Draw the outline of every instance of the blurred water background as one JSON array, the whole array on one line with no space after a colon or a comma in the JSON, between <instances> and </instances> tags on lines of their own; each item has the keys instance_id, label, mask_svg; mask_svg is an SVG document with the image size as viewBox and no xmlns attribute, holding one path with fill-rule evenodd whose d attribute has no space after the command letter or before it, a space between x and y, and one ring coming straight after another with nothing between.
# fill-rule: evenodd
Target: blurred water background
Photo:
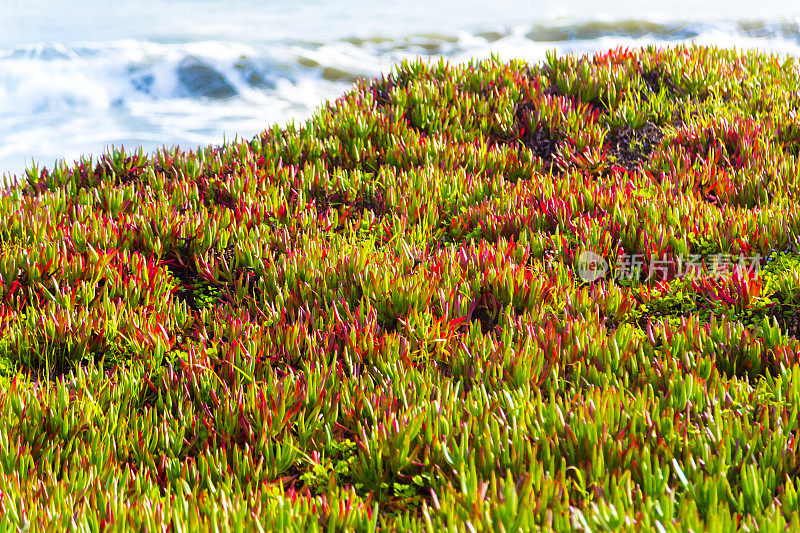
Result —
<instances>
[{"instance_id":1,"label":"blurred water background","mask_svg":"<svg viewBox=\"0 0 800 533\"><path fill-rule=\"evenodd\" d=\"M267 0L0 0L0 173L8 180L35 161L50 168L57 159L75 160L82 154L100 155L110 144L152 151L166 144L191 149L237 137L249 138L273 124L307 119L318 105L345 92L358 77L388 73L395 62L419 56L433 59L443 56L456 63L497 53L504 59L519 58L532 62L543 61L546 51L585 53L621 46L668 45L687 42L756 49L800 57L800 5L794 2L764 0L588 1L448 0L437 2L298 0L291 2Z\"/></svg>"}]
</instances>

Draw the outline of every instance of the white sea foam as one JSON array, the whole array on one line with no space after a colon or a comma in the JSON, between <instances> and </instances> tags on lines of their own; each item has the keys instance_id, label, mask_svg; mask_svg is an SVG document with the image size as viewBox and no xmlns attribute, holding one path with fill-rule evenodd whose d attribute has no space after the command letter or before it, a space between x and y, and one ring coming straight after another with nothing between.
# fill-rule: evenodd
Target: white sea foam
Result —
<instances>
[{"instance_id":1,"label":"white sea foam","mask_svg":"<svg viewBox=\"0 0 800 533\"><path fill-rule=\"evenodd\" d=\"M0 38L0 170L18 174L34 159L49 166L58 158L75 159L81 154L99 154L109 145L142 146L147 150L177 143L188 149L237 137L249 138L273 124L305 120L323 101L337 98L357 77L370 77L389 72L394 64L405 59L444 57L455 63L497 54L504 59L518 58L533 62L542 61L547 50L583 54L620 46L634 48L651 44L668 45L693 42L728 47L753 48L800 57L800 31L797 15L719 21L717 13L698 11L693 18L677 9L673 17L655 10L645 18L626 19L614 14L576 18L576 11L553 4L531 22L507 22L509 17L479 20L457 12L434 33L432 23L413 28L414 15L384 6L383 12L395 15L398 24L329 29L314 33L307 28L294 36L275 24L258 39L254 28L225 16L202 31L184 21L171 29L160 22L155 35L135 36L142 22L134 19L125 39L99 39L41 40L26 44L7 43ZM292 20L291 14L283 13L274 20Z\"/></svg>"}]
</instances>

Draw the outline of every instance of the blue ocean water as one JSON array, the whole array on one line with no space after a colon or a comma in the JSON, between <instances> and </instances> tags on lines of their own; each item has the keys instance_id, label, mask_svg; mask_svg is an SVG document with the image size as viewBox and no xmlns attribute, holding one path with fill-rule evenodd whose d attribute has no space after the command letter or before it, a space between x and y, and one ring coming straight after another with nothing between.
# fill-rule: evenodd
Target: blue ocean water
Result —
<instances>
[{"instance_id":1,"label":"blue ocean water","mask_svg":"<svg viewBox=\"0 0 800 533\"><path fill-rule=\"evenodd\" d=\"M618 46L666 45L687 42L763 50L800 57L800 7L788 2L731 0L650 2L626 0L599 1L461 1L421 2L302 0L291 2L244 0L146 0L135 2L116 0L0 0L0 174L22 176L33 161L51 167L57 159L75 160L82 154L99 155L110 145L151 150L174 143L189 149L238 137L249 138L273 124L305 120L317 106L347 90L356 78L388 73L397 61L420 56L431 59L443 56L456 63L497 53L505 59L543 60L546 51L586 53Z\"/></svg>"}]
</instances>

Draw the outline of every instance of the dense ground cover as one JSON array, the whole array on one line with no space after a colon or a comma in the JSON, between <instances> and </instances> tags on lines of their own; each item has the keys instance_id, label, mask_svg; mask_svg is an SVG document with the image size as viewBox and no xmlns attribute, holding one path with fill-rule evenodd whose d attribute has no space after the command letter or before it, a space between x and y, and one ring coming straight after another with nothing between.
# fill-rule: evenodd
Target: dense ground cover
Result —
<instances>
[{"instance_id":1,"label":"dense ground cover","mask_svg":"<svg viewBox=\"0 0 800 533\"><path fill-rule=\"evenodd\" d=\"M0 527L172 530L369 529L500 531L542 529L717 530L798 528L800 367L798 363L800 136L797 64L794 60L706 48L617 50L591 58L551 57L542 65L492 60L466 66L403 64L385 79L362 82L300 127L271 128L257 138L192 152L168 149L152 157L115 150L98 159L30 171L27 180L0 197L0 359L4 375L0 397Z\"/></svg>"}]
</instances>

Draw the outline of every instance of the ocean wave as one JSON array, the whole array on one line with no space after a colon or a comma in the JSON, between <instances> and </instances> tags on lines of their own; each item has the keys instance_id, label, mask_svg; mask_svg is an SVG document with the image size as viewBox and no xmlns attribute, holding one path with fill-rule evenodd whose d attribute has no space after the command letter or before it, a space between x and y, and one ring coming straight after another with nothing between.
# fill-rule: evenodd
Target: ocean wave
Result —
<instances>
[{"instance_id":1,"label":"ocean wave","mask_svg":"<svg viewBox=\"0 0 800 533\"><path fill-rule=\"evenodd\" d=\"M339 95L359 78L388 73L394 64L405 59L446 57L455 63L496 54L505 60L515 57L534 62L542 60L547 50L554 49L561 53L586 53L618 46L670 45L692 42L742 48L757 48L782 54L800 55L800 26L796 20L769 20L751 19L722 21L656 20L638 19L549 21L444 33L412 33L405 35L361 35L316 42L302 39L244 43L218 40L172 43L133 39L96 43L39 43L0 50L0 139L0 169L21 172L24 157L72 156L79 153L101 151L106 144L133 143L151 147L176 143L202 144L220 142L223 135L252 136L273 123L306 119L318 105ZM106 141L98 146L98 137Z\"/></svg>"},{"instance_id":2,"label":"ocean wave","mask_svg":"<svg viewBox=\"0 0 800 533\"><path fill-rule=\"evenodd\" d=\"M415 57L460 57L499 50L511 52L525 59L537 60L547 47L570 49L581 43L587 49L616 38L620 43L655 42L669 44L725 34L731 42L787 52L800 45L800 27L796 21L743 20L724 23L634 20L589 21L509 27L472 33L462 32L451 34L423 33L394 38L384 36L354 37L324 43L284 42L255 45L216 41L170 44L131 40L68 46L60 43L35 45L0 51L0 115L38 113L69 108L105 109L123 104L131 99L193 98L215 100L239 98L254 100L275 94L279 79L296 82L302 78L315 77L327 82L353 83L359 77L376 75L400 60Z\"/></svg>"}]
</instances>

